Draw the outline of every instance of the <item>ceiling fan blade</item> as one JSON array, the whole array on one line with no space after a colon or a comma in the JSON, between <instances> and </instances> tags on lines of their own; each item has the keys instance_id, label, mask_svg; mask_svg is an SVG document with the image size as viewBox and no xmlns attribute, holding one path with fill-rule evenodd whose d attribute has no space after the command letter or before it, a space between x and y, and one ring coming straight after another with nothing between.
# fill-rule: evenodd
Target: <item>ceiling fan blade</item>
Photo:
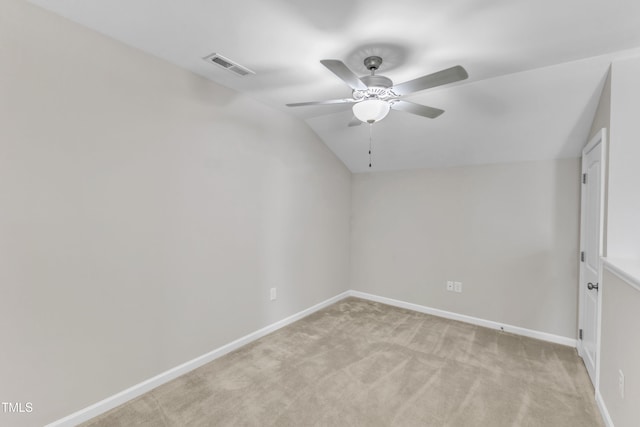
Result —
<instances>
[{"instance_id":1,"label":"ceiling fan blade","mask_svg":"<svg viewBox=\"0 0 640 427\"><path fill-rule=\"evenodd\" d=\"M459 65L414 79L394 86L392 89L397 95L401 96L431 88L459 81L468 78L468 74L464 68Z\"/></svg>"},{"instance_id":2,"label":"ceiling fan blade","mask_svg":"<svg viewBox=\"0 0 640 427\"><path fill-rule=\"evenodd\" d=\"M343 99L337 99L321 101L304 102L298 103L291 103L285 105L291 107L307 106L320 105L343 104L348 104L356 102L354 99L348 98Z\"/></svg>"},{"instance_id":3,"label":"ceiling fan blade","mask_svg":"<svg viewBox=\"0 0 640 427\"><path fill-rule=\"evenodd\" d=\"M357 75L352 72L343 62L339 60L326 59L319 61L343 81L350 87L355 90L366 90L367 86L359 79Z\"/></svg>"},{"instance_id":4,"label":"ceiling fan blade","mask_svg":"<svg viewBox=\"0 0 640 427\"><path fill-rule=\"evenodd\" d=\"M358 119L354 116L350 122L348 123L348 127L353 127L361 125L363 122Z\"/></svg>"},{"instance_id":5,"label":"ceiling fan blade","mask_svg":"<svg viewBox=\"0 0 640 427\"><path fill-rule=\"evenodd\" d=\"M435 118L441 115L445 111L440 109L439 109L422 105L407 101L403 100L399 100L392 104L391 107L392 109L406 112L429 118Z\"/></svg>"}]
</instances>

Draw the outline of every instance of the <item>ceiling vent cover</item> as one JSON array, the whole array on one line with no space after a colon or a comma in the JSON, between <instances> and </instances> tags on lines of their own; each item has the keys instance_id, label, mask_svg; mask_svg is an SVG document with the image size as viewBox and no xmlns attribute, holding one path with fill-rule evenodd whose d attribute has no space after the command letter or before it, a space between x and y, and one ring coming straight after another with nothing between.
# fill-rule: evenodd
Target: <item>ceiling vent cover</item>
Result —
<instances>
[{"instance_id":1,"label":"ceiling vent cover","mask_svg":"<svg viewBox=\"0 0 640 427\"><path fill-rule=\"evenodd\" d=\"M255 74L255 72L251 70L246 67L242 66L219 54L213 53L203 58L206 62L212 63L225 69L239 76L245 76L251 74Z\"/></svg>"}]
</instances>

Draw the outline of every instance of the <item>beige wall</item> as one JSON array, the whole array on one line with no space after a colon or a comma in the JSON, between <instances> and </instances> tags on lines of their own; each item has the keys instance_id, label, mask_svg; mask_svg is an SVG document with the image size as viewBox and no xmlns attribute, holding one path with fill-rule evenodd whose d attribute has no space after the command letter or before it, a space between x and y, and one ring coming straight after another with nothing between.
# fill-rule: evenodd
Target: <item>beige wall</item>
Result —
<instances>
[{"instance_id":1,"label":"beige wall","mask_svg":"<svg viewBox=\"0 0 640 427\"><path fill-rule=\"evenodd\" d=\"M638 325L640 309L640 292L625 281L609 271L605 269L603 279L600 369L600 391L613 422L616 427L636 427L640 419L640 349L640 341L638 337ZM618 385L619 369L623 372L625 380L625 394L623 399L620 395Z\"/></svg>"},{"instance_id":2,"label":"beige wall","mask_svg":"<svg viewBox=\"0 0 640 427\"><path fill-rule=\"evenodd\" d=\"M466 167L449 169L357 174L352 179L352 202L351 281L353 289L463 314L572 338L576 335L580 169L578 159ZM463 294L446 292L446 280L463 281Z\"/></svg>"},{"instance_id":3,"label":"beige wall","mask_svg":"<svg viewBox=\"0 0 640 427\"><path fill-rule=\"evenodd\" d=\"M263 106L236 93L20 1L3 0L0 25L0 323L3 327L0 356L0 401L33 402L32 414L12 417L0 412L0 425L40 425L69 414L273 322L348 289L350 173L301 121ZM278 301L269 302L269 287L278 287Z\"/></svg>"}]
</instances>

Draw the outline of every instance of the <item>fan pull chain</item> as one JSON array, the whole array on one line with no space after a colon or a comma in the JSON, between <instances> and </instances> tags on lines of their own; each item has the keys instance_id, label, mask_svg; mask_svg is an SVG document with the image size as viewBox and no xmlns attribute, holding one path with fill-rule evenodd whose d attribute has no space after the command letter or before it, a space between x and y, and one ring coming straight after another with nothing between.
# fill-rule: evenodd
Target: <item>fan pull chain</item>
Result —
<instances>
[{"instance_id":1,"label":"fan pull chain","mask_svg":"<svg viewBox=\"0 0 640 427\"><path fill-rule=\"evenodd\" d=\"M373 167L372 166L372 129L373 123L369 123L369 168Z\"/></svg>"}]
</instances>

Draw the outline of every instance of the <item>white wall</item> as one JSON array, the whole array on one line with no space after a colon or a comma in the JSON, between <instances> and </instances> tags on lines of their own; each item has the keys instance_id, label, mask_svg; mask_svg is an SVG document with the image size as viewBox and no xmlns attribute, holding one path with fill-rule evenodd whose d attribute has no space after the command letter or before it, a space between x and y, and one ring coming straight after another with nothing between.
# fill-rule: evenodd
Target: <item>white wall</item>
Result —
<instances>
[{"instance_id":1,"label":"white wall","mask_svg":"<svg viewBox=\"0 0 640 427\"><path fill-rule=\"evenodd\" d=\"M578 159L561 160L426 170L363 174L355 174L352 181L351 282L353 289L454 312L568 337L576 338L580 169ZM446 292L446 280L462 281L463 293Z\"/></svg>"},{"instance_id":2,"label":"white wall","mask_svg":"<svg viewBox=\"0 0 640 427\"><path fill-rule=\"evenodd\" d=\"M640 57L616 60L612 63L611 74L611 121L609 158L608 221L608 239L607 256L618 258L631 258L640 260L640 207L640 192L638 188L640 177L637 162L640 157L640 121L637 116L640 109L640 83L638 79L640 72Z\"/></svg>"},{"instance_id":3,"label":"white wall","mask_svg":"<svg viewBox=\"0 0 640 427\"><path fill-rule=\"evenodd\" d=\"M601 126L610 128L608 174L606 206L607 214L605 227L606 231L605 253L611 261L623 260L623 267L640 265L640 193L637 188L640 181L640 174L634 160L640 156L640 127L637 116L640 105L640 85L636 77L640 71L640 58L630 59L620 59L613 62L608 83L604 87L591 133L597 132ZM640 400L640 347L637 337L637 326L640 322L640 293L627 282L605 269L601 286L602 296L599 391L607 411L616 427L636 426L640 416L638 404ZM625 398L620 397L618 386L619 369L625 374Z\"/></svg>"},{"instance_id":4,"label":"white wall","mask_svg":"<svg viewBox=\"0 0 640 427\"><path fill-rule=\"evenodd\" d=\"M0 360L0 401L33 403L32 414L15 416L0 413L0 425L40 425L66 415L273 322L348 289L350 173L302 122L19 0L4 0L0 17L0 322L2 329ZM279 300L270 303L268 289L277 285Z\"/></svg>"}]
</instances>

